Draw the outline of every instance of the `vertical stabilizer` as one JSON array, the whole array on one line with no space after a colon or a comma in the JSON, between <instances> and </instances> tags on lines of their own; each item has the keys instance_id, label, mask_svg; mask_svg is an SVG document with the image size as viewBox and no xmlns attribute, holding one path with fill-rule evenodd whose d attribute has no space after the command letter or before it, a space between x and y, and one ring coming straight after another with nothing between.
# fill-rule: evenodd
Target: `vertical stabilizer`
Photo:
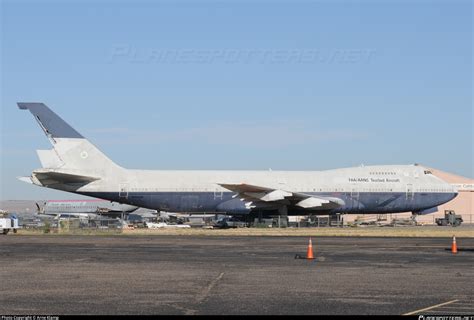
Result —
<instances>
[{"instance_id":1,"label":"vertical stabilizer","mask_svg":"<svg viewBox=\"0 0 474 320\"><path fill-rule=\"evenodd\" d=\"M85 173L99 173L105 170L108 171L121 168L111 160L98 149L78 132L51 110L44 103L18 103L18 108L30 111L50 141L54 148L51 150L38 150L38 155L44 168L55 168L68 169Z\"/></svg>"}]
</instances>

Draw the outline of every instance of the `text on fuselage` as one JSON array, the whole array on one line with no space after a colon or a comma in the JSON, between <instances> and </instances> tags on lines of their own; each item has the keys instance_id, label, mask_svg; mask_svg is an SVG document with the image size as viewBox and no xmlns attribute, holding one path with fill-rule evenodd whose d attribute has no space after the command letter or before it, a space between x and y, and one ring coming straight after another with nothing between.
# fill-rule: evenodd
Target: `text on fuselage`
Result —
<instances>
[{"instance_id":1,"label":"text on fuselage","mask_svg":"<svg viewBox=\"0 0 474 320\"><path fill-rule=\"evenodd\" d=\"M387 178L348 178L349 180L349 182L362 182L385 183L393 183L400 182L400 179L398 178L393 179Z\"/></svg>"}]
</instances>

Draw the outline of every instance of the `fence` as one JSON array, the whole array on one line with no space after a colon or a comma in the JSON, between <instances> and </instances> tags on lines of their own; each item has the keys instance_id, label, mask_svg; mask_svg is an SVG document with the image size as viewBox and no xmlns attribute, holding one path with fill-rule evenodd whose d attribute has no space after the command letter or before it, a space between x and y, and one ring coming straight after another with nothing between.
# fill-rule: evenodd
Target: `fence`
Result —
<instances>
[{"instance_id":1,"label":"fence","mask_svg":"<svg viewBox=\"0 0 474 320\"><path fill-rule=\"evenodd\" d=\"M319 216L315 215L311 216L277 216L270 219L254 220L249 226L260 228L264 227L281 228L290 227L297 228L320 227L333 227L356 226L371 225L375 226L392 225L415 225L413 220L411 214L387 214L385 215L349 215ZM119 219L107 219L61 218L58 224L57 220L50 219L42 220L37 219L33 221L26 219L20 219L20 226L24 229L46 233L95 233L99 232L106 233L121 233L123 229L130 227L132 224L134 228L147 228L143 222L125 223ZM436 219L444 216L427 214L429 215L420 215L416 217L416 225L436 225ZM462 225L474 225L474 214L462 214ZM210 223L193 223L192 226L197 227L201 227Z\"/></svg>"},{"instance_id":2,"label":"fence","mask_svg":"<svg viewBox=\"0 0 474 320\"><path fill-rule=\"evenodd\" d=\"M123 228L123 224L121 220L115 219L92 219L70 218L61 218L59 221L50 219L46 220L39 220L37 219L32 221L27 219L20 222L23 229L34 231L40 231L44 233L73 233L92 232L115 233L120 233Z\"/></svg>"}]
</instances>

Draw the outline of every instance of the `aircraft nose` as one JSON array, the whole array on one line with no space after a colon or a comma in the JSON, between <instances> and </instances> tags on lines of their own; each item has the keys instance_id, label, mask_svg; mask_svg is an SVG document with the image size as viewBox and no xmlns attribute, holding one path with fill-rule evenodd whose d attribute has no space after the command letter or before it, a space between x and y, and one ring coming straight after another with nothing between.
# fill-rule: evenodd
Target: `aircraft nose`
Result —
<instances>
[{"instance_id":1,"label":"aircraft nose","mask_svg":"<svg viewBox=\"0 0 474 320\"><path fill-rule=\"evenodd\" d=\"M450 197L450 201L451 200L457 197L458 193L459 192L453 192Z\"/></svg>"},{"instance_id":2,"label":"aircraft nose","mask_svg":"<svg viewBox=\"0 0 474 320\"><path fill-rule=\"evenodd\" d=\"M450 188L451 189L453 193L458 194L458 192L457 188L453 185L449 184Z\"/></svg>"},{"instance_id":3,"label":"aircraft nose","mask_svg":"<svg viewBox=\"0 0 474 320\"><path fill-rule=\"evenodd\" d=\"M452 185L449 185L451 191L451 195L450 200L454 199L458 194L458 191L456 187Z\"/></svg>"}]
</instances>

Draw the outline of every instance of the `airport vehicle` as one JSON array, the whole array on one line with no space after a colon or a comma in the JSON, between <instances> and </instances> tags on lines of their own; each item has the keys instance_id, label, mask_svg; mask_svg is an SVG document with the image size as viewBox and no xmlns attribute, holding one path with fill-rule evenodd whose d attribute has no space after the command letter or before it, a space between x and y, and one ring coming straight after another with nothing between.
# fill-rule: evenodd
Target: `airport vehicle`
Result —
<instances>
[{"instance_id":1,"label":"airport vehicle","mask_svg":"<svg viewBox=\"0 0 474 320\"><path fill-rule=\"evenodd\" d=\"M0 214L0 232L1 232L6 235L9 231L13 231L15 234L19 228L18 219L16 216L9 216L6 214Z\"/></svg>"},{"instance_id":2,"label":"airport vehicle","mask_svg":"<svg viewBox=\"0 0 474 320\"><path fill-rule=\"evenodd\" d=\"M246 222L242 221L235 217L224 217L224 218L217 220L215 224L215 227L220 228L241 228L246 227L248 226Z\"/></svg>"},{"instance_id":3,"label":"airport vehicle","mask_svg":"<svg viewBox=\"0 0 474 320\"><path fill-rule=\"evenodd\" d=\"M463 221L462 216L460 215L456 215L454 210L445 210L445 214L444 218L436 218L435 221L437 225L442 226L446 226L450 225L454 227L461 225Z\"/></svg>"},{"instance_id":4,"label":"airport vehicle","mask_svg":"<svg viewBox=\"0 0 474 320\"><path fill-rule=\"evenodd\" d=\"M112 217L118 217L125 213L129 213L135 211L139 207L126 204L123 204L106 200L96 199L90 200L50 200L45 202L42 207L36 202L37 209L37 213L46 215L66 217L92 218L96 218L100 215Z\"/></svg>"},{"instance_id":5,"label":"airport vehicle","mask_svg":"<svg viewBox=\"0 0 474 320\"><path fill-rule=\"evenodd\" d=\"M42 167L33 171L29 177L22 177L21 180L36 185L156 210L179 212L207 213L224 212L231 215L286 214L295 215L344 213L348 214L412 212L416 214L432 213L436 207L456 197L457 190L433 174L429 169L419 165L396 165L364 166L321 171L209 171L139 170L125 169L111 160L43 103L17 103L20 109L30 111L52 144L54 149L37 151Z\"/></svg>"}]
</instances>

